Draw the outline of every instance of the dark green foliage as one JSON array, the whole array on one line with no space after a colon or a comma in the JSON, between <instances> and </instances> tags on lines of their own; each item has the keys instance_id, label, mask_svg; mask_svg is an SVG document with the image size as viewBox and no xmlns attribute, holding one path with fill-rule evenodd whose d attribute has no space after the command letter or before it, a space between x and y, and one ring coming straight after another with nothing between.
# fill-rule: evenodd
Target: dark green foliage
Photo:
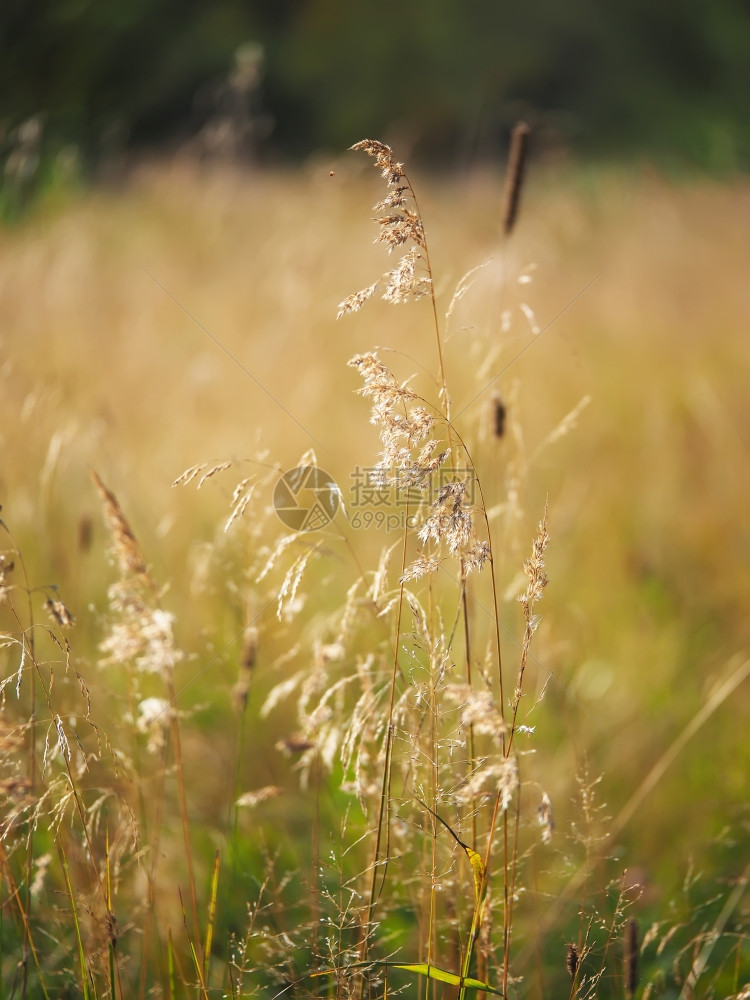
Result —
<instances>
[{"instance_id":1,"label":"dark green foliage","mask_svg":"<svg viewBox=\"0 0 750 1000\"><path fill-rule=\"evenodd\" d=\"M562 6L547 0L532 0L525 4L499 4L490 0L413 0L409 3L300 0L265 4L235 0L128 0L121 4L90 3L85 0L7 0L0 14L0 147L14 127L36 115L43 115L46 154L55 153L64 143L74 143L86 161L97 162L104 153L188 137L200 124L200 93L229 73L236 48L249 40L263 44L265 72L260 99L274 122L269 147L286 154L302 155L317 147L341 148L360 135L381 135L392 126L411 137L424 154L439 155L446 166L498 153L512 122L523 115L537 131L537 144L567 146L598 155L643 154L673 165L686 163L719 170L742 168L750 163L750 129L747 118L749 12L736 0L651 4L639 0L627 5L574 0Z\"/></svg>"}]
</instances>

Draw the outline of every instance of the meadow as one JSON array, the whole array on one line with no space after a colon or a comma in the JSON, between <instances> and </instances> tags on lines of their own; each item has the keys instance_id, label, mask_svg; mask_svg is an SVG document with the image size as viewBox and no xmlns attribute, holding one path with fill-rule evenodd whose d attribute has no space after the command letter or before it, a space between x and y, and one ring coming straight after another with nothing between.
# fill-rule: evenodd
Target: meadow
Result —
<instances>
[{"instance_id":1,"label":"meadow","mask_svg":"<svg viewBox=\"0 0 750 1000\"><path fill-rule=\"evenodd\" d=\"M747 230L750 196L747 180L666 179L645 166L591 168L562 162L531 169L513 233L503 237L503 171L446 176L415 168L386 185L363 152L348 152L287 170L244 172L180 161L146 163L89 191L51 193L23 220L0 232L0 660L2 684L1 995L22 997L366 997L425 995L748 997L750 952L747 936L750 586ZM341 510L317 531L291 533L273 510L273 490L282 473L317 466L337 484ZM339 305L395 268L411 246L419 269L383 302L389 278L352 314ZM386 452L378 497L359 488ZM438 472L444 491L427 493Z\"/></svg>"}]
</instances>

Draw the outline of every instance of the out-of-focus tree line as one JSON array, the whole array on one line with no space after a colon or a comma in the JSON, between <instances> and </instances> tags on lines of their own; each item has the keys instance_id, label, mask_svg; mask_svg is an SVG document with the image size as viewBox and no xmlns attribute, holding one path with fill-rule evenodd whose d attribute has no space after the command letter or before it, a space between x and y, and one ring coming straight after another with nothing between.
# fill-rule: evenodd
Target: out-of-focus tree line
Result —
<instances>
[{"instance_id":1,"label":"out-of-focus tree line","mask_svg":"<svg viewBox=\"0 0 750 1000\"><path fill-rule=\"evenodd\" d=\"M0 153L8 175L29 173L62 149L86 166L129 150L193 141L201 152L223 150L246 155L298 157L318 148L339 149L361 137L399 133L416 149L449 166L498 153L512 121L524 116L548 141L586 156L643 156L666 163L694 165L711 170L746 169L750 164L750 9L745 0L523 0L88 0L2 0L0 7Z\"/></svg>"}]
</instances>

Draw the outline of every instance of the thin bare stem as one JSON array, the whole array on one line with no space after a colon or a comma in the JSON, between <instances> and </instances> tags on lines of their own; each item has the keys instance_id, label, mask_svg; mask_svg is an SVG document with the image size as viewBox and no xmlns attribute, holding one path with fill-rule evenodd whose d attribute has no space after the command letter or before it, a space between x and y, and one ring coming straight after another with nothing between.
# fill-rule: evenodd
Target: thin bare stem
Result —
<instances>
[{"instance_id":1,"label":"thin bare stem","mask_svg":"<svg viewBox=\"0 0 750 1000\"><path fill-rule=\"evenodd\" d=\"M202 948L196 886L193 862L184 774L184 769L176 704L176 694L172 670L165 671L165 680L170 708L170 727L174 751L177 780L177 785L184 845L185 849L191 907L193 923L193 932L198 965L202 968Z\"/></svg>"}]
</instances>

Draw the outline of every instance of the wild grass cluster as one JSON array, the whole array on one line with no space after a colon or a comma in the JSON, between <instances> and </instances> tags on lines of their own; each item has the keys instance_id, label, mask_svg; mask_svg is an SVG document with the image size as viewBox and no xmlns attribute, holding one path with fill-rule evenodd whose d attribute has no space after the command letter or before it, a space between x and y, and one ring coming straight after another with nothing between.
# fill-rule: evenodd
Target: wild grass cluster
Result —
<instances>
[{"instance_id":1,"label":"wild grass cluster","mask_svg":"<svg viewBox=\"0 0 750 1000\"><path fill-rule=\"evenodd\" d=\"M0 603L2 686L0 994L11 997L518 997L750 997L750 944L747 937L747 637L742 619L743 468L747 403L733 361L740 355L731 232L714 304L725 341L702 343L701 317L713 314L668 257L680 248L655 237L677 204L687 205L702 240L725 194L690 190L638 206L654 246L615 207L607 254L577 255L578 281L535 240L543 228L537 198L564 242L591 224L598 193L553 202L522 188L527 130L516 129L503 198L482 179L422 189L388 144L365 139L333 168L312 165L309 180L257 177L251 193L230 175L215 179L195 234L158 174L128 196L146 202L141 230L129 230L123 205L105 202L113 227L90 242L81 234L102 225L97 201L3 236L4 298L12 331L2 350ZM289 530L279 509L278 483L289 470L299 503L323 510L310 530ZM639 254L647 252L667 290L641 316ZM696 295L673 340L647 344L636 322L667 332L680 295ZM199 286L211 253L227 239L230 251L210 284L216 312ZM28 296L41 274L40 300L60 327L41 324ZM367 203L377 182L374 249L366 246ZM77 300L71 278L104 277ZM627 365L612 359L630 342L643 352ZM259 248L249 267L244 244L254 224ZM588 336L575 340L577 300ZM606 196L637 197L612 180ZM189 330L179 343L166 311ZM230 283L237 315L221 310ZM357 154L378 169L358 174Z\"/></svg>"}]
</instances>

